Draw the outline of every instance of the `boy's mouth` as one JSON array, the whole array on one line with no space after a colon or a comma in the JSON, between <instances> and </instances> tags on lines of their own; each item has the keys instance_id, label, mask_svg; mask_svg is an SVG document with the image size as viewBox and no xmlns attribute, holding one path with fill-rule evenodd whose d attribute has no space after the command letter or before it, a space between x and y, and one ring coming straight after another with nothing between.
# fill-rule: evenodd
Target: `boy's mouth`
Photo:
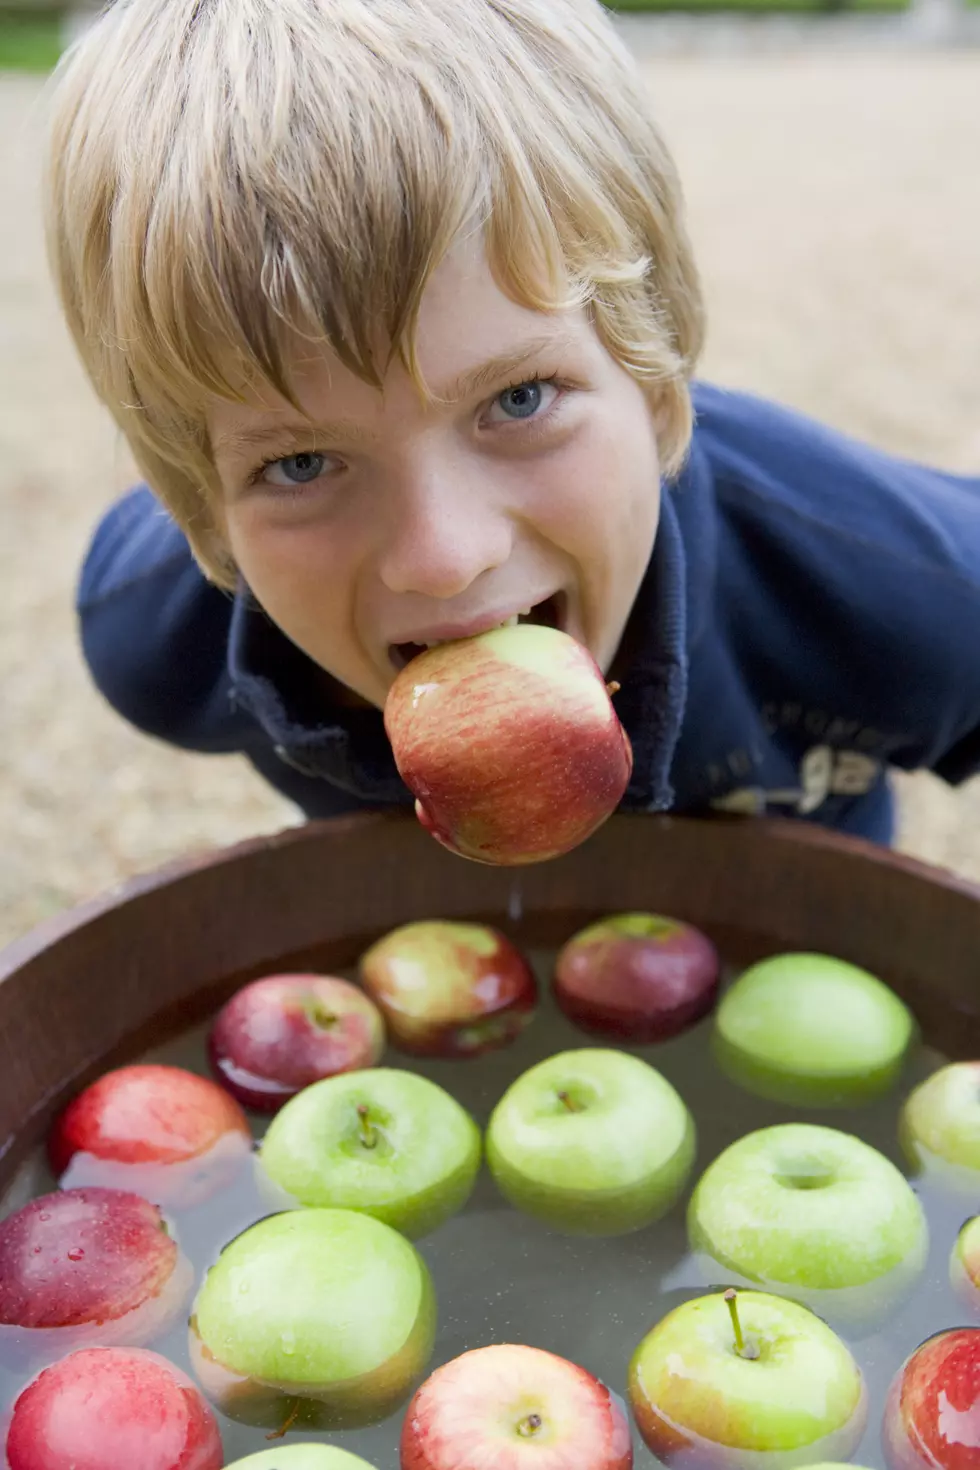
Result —
<instances>
[{"instance_id":1,"label":"boy's mouth","mask_svg":"<svg viewBox=\"0 0 980 1470\"><path fill-rule=\"evenodd\" d=\"M510 626L523 623L550 627L565 631L567 618L567 595L563 592L557 592L524 612L515 615L499 626ZM408 642L390 645L389 656L394 668L399 671L429 648L437 646L442 642L455 641L448 639L424 643Z\"/></svg>"}]
</instances>

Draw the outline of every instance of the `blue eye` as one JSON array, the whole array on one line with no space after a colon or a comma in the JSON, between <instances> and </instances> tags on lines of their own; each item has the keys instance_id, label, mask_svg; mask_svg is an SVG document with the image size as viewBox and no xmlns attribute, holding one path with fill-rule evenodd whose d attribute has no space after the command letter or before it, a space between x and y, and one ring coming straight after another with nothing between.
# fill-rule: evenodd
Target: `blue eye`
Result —
<instances>
[{"instance_id":1,"label":"blue eye","mask_svg":"<svg viewBox=\"0 0 980 1470\"><path fill-rule=\"evenodd\" d=\"M541 407L543 396L543 384L537 381L532 381L510 388L500 395L498 402L505 413L515 419L525 419L533 417Z\"/></svg>"},{"instance_id":2,"label":"blue eye","mask_svg":"<svg viewBox=\"0 0 980 1470\"><path fill-rule=\"evenodd\" d=\"M306 484L316 479L323 473L325 462L325 456L317 453L304 453L285 458L277 462L282 472L291 483Z\"/></svg>"}]
</instances>

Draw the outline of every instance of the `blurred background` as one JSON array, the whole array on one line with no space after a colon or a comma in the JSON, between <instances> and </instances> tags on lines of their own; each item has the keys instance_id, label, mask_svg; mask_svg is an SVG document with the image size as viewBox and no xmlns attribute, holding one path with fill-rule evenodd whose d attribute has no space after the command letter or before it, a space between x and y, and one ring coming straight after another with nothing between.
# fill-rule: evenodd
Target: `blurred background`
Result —
<instances>
[{"instance_id":1,"label":"blurred background","mask_svg":"<svg viewBox=\"0 0 980 1470\"><path fill-rule=\"evenodd\" d=\"M617 22L642 62L657 112L682 168L712 318L703 376L768 395L888 449L952 469L980 475L980 4L962 0L744 0L742 7L706 0L680 9L622 0ZM124 446L81 376L48 283L38 209L45 73L86 15L33 0L6 8L0 0L0 815L0 944L63 907L182 854L279 828L297 818L240 760L182 755L138 735L113 714L90 687L77 648L72 602L79 561L97 516L134 478ZM980 782L954 792L927 775L901 780L902 848L980 880Z\"/></svg>"}]
</instances>

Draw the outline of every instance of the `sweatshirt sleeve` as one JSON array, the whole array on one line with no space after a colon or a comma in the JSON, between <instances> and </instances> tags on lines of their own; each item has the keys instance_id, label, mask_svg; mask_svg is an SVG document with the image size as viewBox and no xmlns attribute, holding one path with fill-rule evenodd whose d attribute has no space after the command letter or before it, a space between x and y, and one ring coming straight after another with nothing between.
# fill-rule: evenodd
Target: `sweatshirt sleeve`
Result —
<instances>
[{"instance_id":1,"label":"sweatshirt sleeve","mask_svg":"<svg viewBox=\"0 0 980 1470\"><path fill-rule=\"evenodd\" d=\"M144 732L185 749L216 753L246 750L254 723L248 714L233 707L226 652L233 603L228 594L210 584L198 568L185 536L146 486L138 486L116 503L99 524L84 561L77 596L81 646L94 682L105 698L126 720Z\"/></svg>"},{"instance_id":2,"label":"sweatshirt sleeve","mask_svg":"<svg viewBox=\"0 0 980 1470\"><path fill-rule=\"evenodd\" d=\"M703 433L709 437L722 516L723 608L731 623L738 662L751 687L769 706L782 699L818 730L859 731L865 752L904 769L929 769L954 784L980 772L980 478L956 475L863 445L787 410L741 395L702 389Z\"/></svg>"}]
</instances>

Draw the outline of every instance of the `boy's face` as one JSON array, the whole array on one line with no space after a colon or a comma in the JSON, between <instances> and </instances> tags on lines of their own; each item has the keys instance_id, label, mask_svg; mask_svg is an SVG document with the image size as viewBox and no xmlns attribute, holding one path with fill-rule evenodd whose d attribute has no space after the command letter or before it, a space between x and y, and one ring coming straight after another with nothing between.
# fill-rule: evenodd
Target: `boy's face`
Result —
<instances>
[{"instance_id":1,"label":"boy's face","mask_svg":"<svg viewBox=\"0 0 980 1470\"><path fill-rule=\"evenodd\" d=\"M659 513L659 469L653 416L643 390L606 352L584 312L542 315L517 305L498 288L476 243L460 244L434 274L423 301L417 335L418 360L427 386L444 402L426 404L402 366L393 365L380 392L364 383L333 358L298 343L293 364L297 391L308 425L272 389L250 393L245 406L215 400L210 416L211 439L224 493L222 513L227 540L241 573L272 620L323 669L366 700L381 707L398 669L417 645L480 632L530 608L582 641L605 670L615 655L653 545Z\"/></svg>"}]
</instances>

